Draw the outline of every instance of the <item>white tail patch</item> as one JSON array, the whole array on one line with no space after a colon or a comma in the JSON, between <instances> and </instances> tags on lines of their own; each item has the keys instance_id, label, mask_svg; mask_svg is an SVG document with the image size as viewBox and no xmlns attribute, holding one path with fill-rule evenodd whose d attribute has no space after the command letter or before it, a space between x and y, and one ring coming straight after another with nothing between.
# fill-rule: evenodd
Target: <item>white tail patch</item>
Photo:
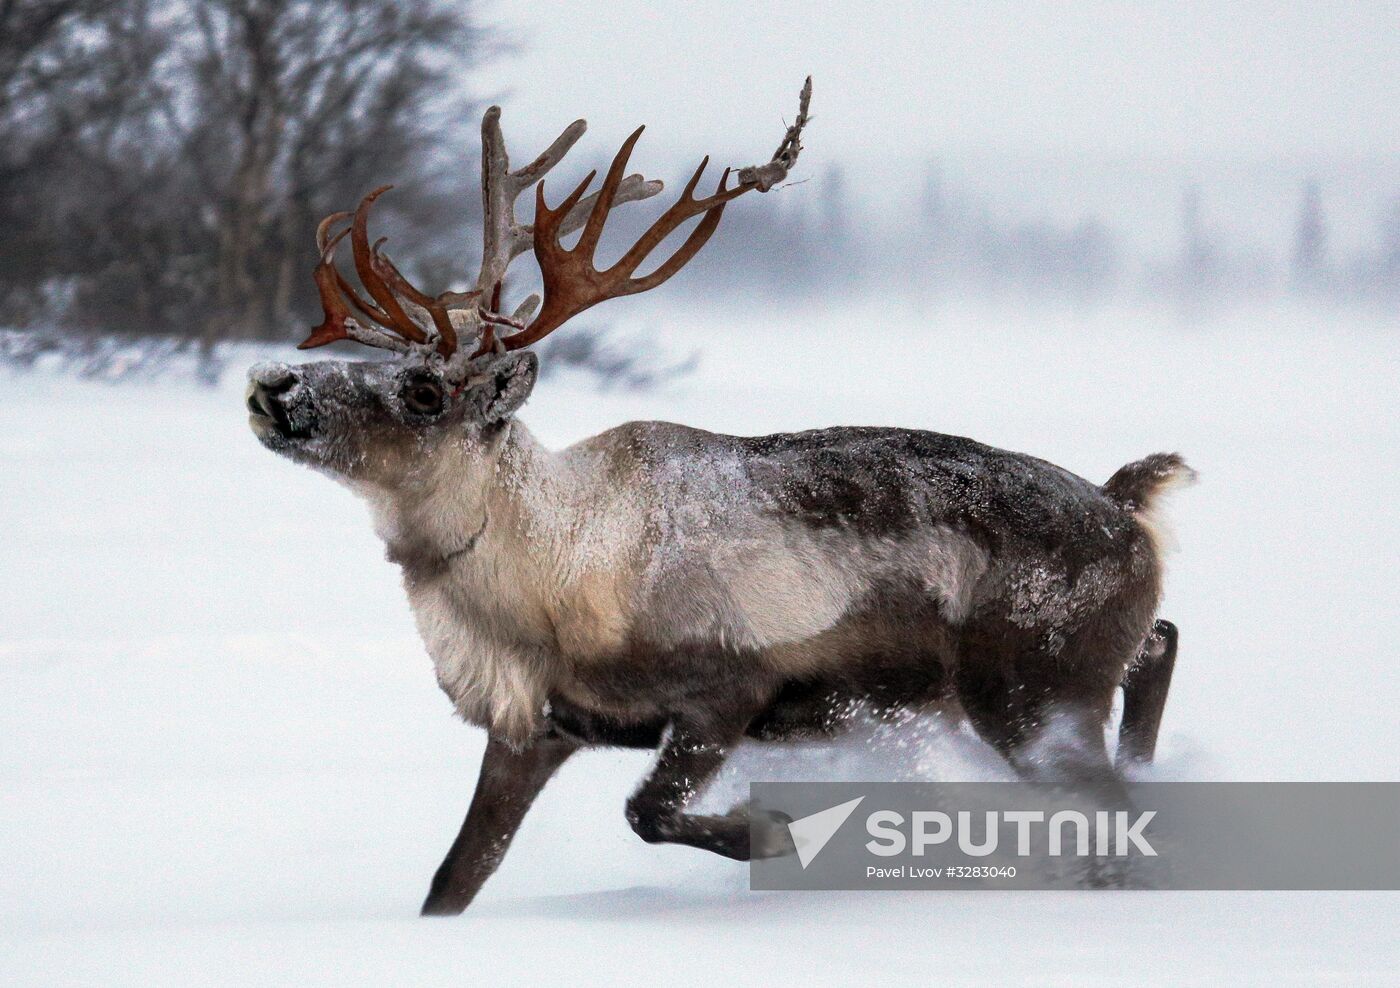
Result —
<instances>
[{"instance_id":1,"label":"white tail patch","mask_svg":"<svg viewBox=\"0 0 1400 988\"><path fill-rule=\"evenodd\" d=\"M1147 534L1152 544L1154 553L1160 562L1166 555L1179 547L1166 509L1166 500L1175 492L1194 485L1198 478L1196 472L1184 464L1178 468L1172 470L1156 482L1144 498L1141 507L1134 512L1134 516Z\"/></svg>"}]
</instances>

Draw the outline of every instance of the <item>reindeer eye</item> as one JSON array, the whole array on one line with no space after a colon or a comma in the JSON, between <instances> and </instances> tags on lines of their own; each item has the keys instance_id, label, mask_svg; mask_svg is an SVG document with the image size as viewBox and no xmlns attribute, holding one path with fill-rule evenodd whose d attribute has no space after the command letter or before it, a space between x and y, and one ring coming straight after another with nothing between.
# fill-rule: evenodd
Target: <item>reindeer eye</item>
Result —
<instances>
[{"instance_id":1,"label":"reindeer eye","mask_svg":"<svg viewBox=\"0 0 1400 988\"><path fill-rule=\"evenodd\" d=\"M404 404L410 411L425 415L435 414L441 411L444 403L444 393L440 384L434 380L425 376L413 376L405 382L401 395Z\"/></svg>"}]
</instances>

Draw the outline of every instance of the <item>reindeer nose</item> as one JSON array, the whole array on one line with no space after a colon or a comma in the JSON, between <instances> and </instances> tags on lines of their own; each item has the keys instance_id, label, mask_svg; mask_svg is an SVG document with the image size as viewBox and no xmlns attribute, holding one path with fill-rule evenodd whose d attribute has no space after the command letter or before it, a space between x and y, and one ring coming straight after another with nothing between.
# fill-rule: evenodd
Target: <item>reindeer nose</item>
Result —
<instances>
[{"instance_id":1,"label":"reindeer nose","mask_svg":"<svg viewBox=\"0 0 1400 988\"><path fill-rule=\"evenodd\" d=\"M259 364L250 370L246 399L247 409L251 414L271 419L281 426L289 426L287 413L279 397L293 387L297 379L293 368L283 364Z\"/></svg>"},{"instance_id":2,"label":"reindeer nose","mask_svg":"<svg viewBox=\"0 0 1400 988\"><path fill-rule=\"evenodd\" d=\"M254 365L249 372L250 381L255 385L260 385L275 393L280 393L290 388L297 380L294 368L284 363L265 362Z\"/></svg>"},{"instance_id":3,"label":"reindeer nose","mask_svg":"<svg viewBox=\"0 0 1400 988\"><path fill-rule=\"evenodd\" d=\"M281 408L275 396L280 392L258 382L251 382L247 391L246 400L248 411L253 414L277 420Z\"/></svg>"}]
</instances>

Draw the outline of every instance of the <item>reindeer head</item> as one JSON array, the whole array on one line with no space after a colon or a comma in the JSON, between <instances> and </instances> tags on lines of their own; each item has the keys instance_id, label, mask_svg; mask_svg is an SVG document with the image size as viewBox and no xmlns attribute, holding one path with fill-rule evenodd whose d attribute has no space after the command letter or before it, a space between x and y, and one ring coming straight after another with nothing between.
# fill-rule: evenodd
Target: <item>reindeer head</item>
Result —
<instances>
[{"instance_id":1,"label":"reindeer head","mask_svg":"<svg viewBox=\"0 0 1400 988\"><path fill-rule=\"evenodd\" d=\"M353 213L335 213L321 222L316 238L321 260L314 272L325 316L300 348L351 340L398 355L384 362L325 361L300 365L262 364L251 369L247 400L252 429L267 448L347 479L383 483L421 470L445 447L471 450L488 446L532 391L538 369L535 355L523 349L603 300L648 291L672 277L702 249L720 223L725 203L751 190L766 191L784 178L797 158L810 95L810 78L802 90L799 114L769 163L740 170L732 188L725 168L715 193L699 199L693 195L709 159L702 161L679 197L616 263L601 271L593 257L612 208L658 194L663 183L624 173L641 127L622 144L597 192L584 196L596 173L590 173L556 208L546 205L543 178L585 133L586 122L576 120L536 160L511 172L496 107L489 108L482 122L483 260L473 290L429 296L411 284L368 233L368 212L387 186L369 193ZM516 257L532 250L539 266L544 288L507 315L500 310L506 270ZM636 277L636 271L669 234L694 217L701 218L679 249L647 275ZM348 236L361 294L335 266L335 250ZM535 186L534 224L517 224L513 211L517 197ZM561 238L583 229L573 249L564 248Z\"/></svg>"}]
</instances>

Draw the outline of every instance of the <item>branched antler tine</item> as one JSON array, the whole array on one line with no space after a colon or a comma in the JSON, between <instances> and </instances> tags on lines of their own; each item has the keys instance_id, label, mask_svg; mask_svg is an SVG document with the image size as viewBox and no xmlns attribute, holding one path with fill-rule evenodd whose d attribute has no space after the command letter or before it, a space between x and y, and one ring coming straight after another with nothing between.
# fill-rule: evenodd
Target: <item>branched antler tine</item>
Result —
<instances>
[{"instance_id":1,"label":"branched antler tine","mask_svg":"<svg viewBox=\"0 0 1400 988\"><path fill-rule=\"evenodd\" d=\"M618 189L613 202L614 207L620 205L650 198L663 191L664 185L660 180L648 180L638 173L624 179ZM595 192L581 199L560 223L557 230L558 237L567 236L583 227L596 204L599 193ZM533 224L516 225L510 253L511 259L533 249Z\"/></svg>"},{"instance_id":2,"label":"branched antler tine","mask_svg":"<svg viewBox=\"0 0 1400 988\"><path fill-rule=\"evenodd\" d=\"M379 244L376 244L372 259L377 274L386 281L397 294L424 308L438 304L439 300L424 293L409 282L397 268L388 255L379 250Z\"/></svg>"},{"instance_id":3,"label":"branched antler tine","mask_svg":"<svg viewBox=\"0 0 1400 988\"><path fill-rule=\"evenodd\" d=\"M582 235L574 249L584 258L592 259L623 177L631 153L645 128L639 126L624 142L612 161L584 227Z\"/></svg>"},{"instance_id":4,"label":"branched antler tine","mask_svg":"<svg viewBox=\"0 0 1400 988\"><path fill-rule=\"evenodd\" d=\"M523 324L531 318L540 305L541 297L538 293L532 293L520 303L512 314L512 319Z\"/></svg>"},{"instance_id":5,"label":"branched antler tine","mask_svg":"<svg viewBox=\"0 0 1400 988\"><path fill-rule=\"evenodd\" d=\"M430 316L438 335L437 348L444 357L452 355L456 350L458 342L456 331L447 312L444 298L429 296L411 284L401 273L386 254L378 249L383 242L382 238L374 247L373 261L377 271L395 292L424 309Z\"/></svg>"},{"instance_id":6,"label":"branched antler tine","mask_svg":"<svg viewBox=\"0 0 1400 988\"><path fill-rule=\"evenodd\" d=\"M678 200L667 209L614 265L609 273L616 272L630 275L655 248L683 221L694 213L677 216L694 202L693 193L710 160L708 154L703 159L684 187Z\"/></svg>"},{"instance_id":7,"label":"branched antler tine","mask_svg":"<svg viewBox=\"0 0 1400 988\"><path fill-rule=\"evenodd\" d=\"M517 172L509 171L509 161L499 120L500 107L491 107L482 119L482 138L483 254L476 289L485 294L504 278L508 266L515 257L529 249L531 243L529 229L523 229L514 221L514 202L520 193L540 179L561 160L586 131L586 121L578 120L568 126L540 156Z\"/></svg>"},{"instance_id":8,"label":"branched antler tine","mask_svg":"<svg viewBox=\"0 0 1400 988\"><path fill-rule=\"evenodd\" d=\"M639 174L633 174L623 179L614 196L612 206L648 199L660 193L664 188L664 183L659 180L648 180ZM601 194L601 190L582 199L561 223L559 229L560 236L566 236L581 228L589 218Z\"/></svg>"},{"instance_id":9,"label":"branched antler tine","mask_svg":"<svg viewBox=\"0 0 1400 988\"><path fill-rule=\"evenodd\" d=\"M670 208L674 209L678 205L694 200L694 191L709 163L710 159L706 154L683 188L677 203ZM724 191L723 186L730 170L726 168L721 180L721 187L718 191Z\"/></svg>"},{"instance_id":10,"label":"branched antler tine","mask_svg":"<svg viewBox=\"0 0 1400 988\"><path fill-rule=\"evenodd\" d=\"M552 210L545 201L543 177L567 154L587 129L583 120L573 122L530 164L512 173L500 125L500 107L490 107L482 119L483 257L474 291L430 296L415 289L380 250L381 240L370 246L367 233L368 208L385 189L378 189L365 198L352 216L350 231L357 273L374 302L362 301L336 272L328 254L316 274L326 300L326 319L316 332L336 338L377 339L388 334L365 330L349 318L348 302L408 343L429 341L424 324L409 317L403 305L411 305L415 317L431 316L443 357L455 353L456 334L448 310L470 306L461 323L481 328L479 354L496 347L514 351L542 338L572 317L609 298L646 291L670 279L697 255L718 228L726 203L751 190L766 192L785 179L801 151L812 89L810 76L799 93L799 111L769 162L732 171L726 168L713 195L697 199L694 194L709 159L702 161L678 198L611 267L600 272L593 261L611 210L618 204L648 198L662 190L662 183L623 173L643 127L634 131L617 151L597 192L584 196L596 173L591 173ZM500 311L504 275L513 258L534 247L544 285L542 303L530 298L509 318ZM691 219L699 220L677 249L646 276L638 277L634 273L674 232ZM515 222L515 198L532 183L536 187L534 225ZM344 215L328 218L318 230L318 244L332 247L345 233L331 239L330 230ZM560 238L582 227L574 248L565 248ZM504 340L497 339L495 326L507 326L519 330ZM730 174L737 174L736 186L728 187ZM538 304L538 314L525 325Z\"/></svg>"},{"instance_id":11,"label":"branched antler tine","mask_svg":"<svg viewBox=\"0 0 1400 988\"><path fill-rule=\"evenodd\" d=\"M716 195L699 202L708 203L716 199L720 200L708 208L700 222L676 251L652 272L640 278L630 278L626 284L625 295L649 290L662 284L685 266L704 246L718 227L726 203L743 190L729 190L725 188L731 169L726 168L721 177ZM694 213L689 213L681 219L689 218ZM675 229L674 224L665 233Z\"/></svg>"},{"instance_id":12,"label":"branched antler tine","mask_svg":"<svg viewBox=\"0 0 1400 988\"><path fill-rule=\"evenodd\" d=\"M522 191L537 182L560 161L585 133L587 125L585 120L579 119L570 124L550 146L528 165L509 175L518 192Z\"/></svg>"},{"instance_id":13,"label":"branched antler tine","mask_svg":"<svg viewBox=\"0 0 1400 988\"><path fill-rule=\"evenodd\" d=\"M422 343L427 341L427 336L413 321L403 309L389 286L376 269L374 262L375 248L370 247L367 230L368 211L378 197L389 190L392 186L381 186L364 197L355 212L350 229L354 264L361 282L388 319L384 325L413 342Z\"/></svg>"},{"instance_id":14,"label":"branched antler tine","mask_svg":"<svg viewBox=\"0 0 1400 988\"><path fill-rule=\"evenodd\" d=\"M326 216L318 225L316 232L316 242L318 251L324 255L330 242L330 227L351 218L352 214L345 211L339 211ZM348 232L348 228L335 238L337 241Z\"/></svg>"},{"instance_id":15,"label":"branched antler tine","mask_svg":"<svg viewBox=\"0 0 1400 988\"><path fill-rule=\"evenodd\" d=\"M610 270L608 274L615 272L631 275L649 254L685 221L704 212L721 209L724 204L746 191L745 187L724 188L731 169L724 170L717 193L704 199L695 199L692 194L709 162L708 155L702 161L687 183L678 200L662 214ZM717 215L706 219L711 220L710 233L718 222ZM705 235L686 259L697 251L709 234ZM691 243L689 238L676 256L689 248ZM667 279L663 278L653 284L658 284ZM671 273L680 268L678 264Z\"/></svg>"},{"instance_id":16,"label":"branched antler tine","mask_svg":"<svg viewBox=\"0 0 1400 988\"><path fill-rule=\"evenodd\" d=\"M407 348L398 339L369 326L362 326L354 320L350 305L367 318L384 325L384 316L371 304L362 299L336 268L333 260L335 251L340 242L352 232L348 227L327 240L326 235L332 223L349 215L344 213L327 218L318 230L318 239L321 243L321 258L313 275L323 307L323 322L311 330L311 335L298 345L298 349L309 349L345 339L352 339L368 345L395 350Z\"/></svg>"},{"instance_id":17,"label":"branched antler tine","mask_svg":"<svg viewBox=\"0 0 1400 988\"><path fill-rule=\"evenodd\" d=\"M382 326L389 326L388 316L371 303L362 298L334 265L333 257L336 246L351 232L349 226L333 237L329 237L329 229L336 223L350 218L352 214L348 212L336 212L321 220L316 233L317 245L322 257L314 276L319 286L321 278L333 278L335 287L362 315Z\"/></svg>"},{"instance_id":18,"label":"branched antler tine","mask_svg":"<svg viewBox=\"0 0 1400 988\"><path fill-rule=\"evenodd\" d=\"M483 214L482 261L476 286L477 291L484 294L503 278L510 259L513 224L513 202L519 190L509 187L509 159L500 125L500 108L492 105L482 118L482 144L481 177Z\"/></svg>"},{"instance_id":19,"label":"branched antler tine","mask_svg":"<svg viewBox=\"0 0 1400 988\"><path fill-rule=\"evenodd\" d=\"M351 232L347 226L320 246L320 263L333 267L333 260L335 252L340 242ZM343 217L349 215L344 213L334 214Z\"/></svg>"},{"instance_id":20,"label":"branched antler tine","mask_svg":"<svg viewBox=\"0 0 1400 988\"><path fill-rule=\"evenodd\" d=\"M371 321L387 328L391 327L389 317L370 302L362 298L354 288L337 269L332 266L332 271L338 289L353 305L357 311ZM349 234L348 228L344 233Z\"/></svg>"},{"instance_id":21,"label":"branched antler tine","mask_svg":"<svg viewBox=\"0 0 1400 988\"><path fill-rule=\"evenodd\" d=\"M591 171L557 207L551 209L546 205L544 197L544 183L540 182L536 187L536 202L535 245L538 251L542 237L546 239L552 238L555 242L552 246L563 248L557 243L560 232L559 228L568 215L576 208L584 192L596 176L596 171Z\"/></svg>"},{"instance_id":22,"label":"branched antler tine","mask_svg":"<svg viewBox=\"0 0 1400 988\"><path fill-rule=\"evenodd\" d=\"M409 342L399 337L370 326L363 326L352 319L346 323L346 338L366 345L399 353L408 353L411 348Z\"/></svg>"},{"instance_id":23,"label":"branched antler tine","mask_svg":"<svg viewBox=\"0 0 1400 988\"><path fill-rule=\"evenodd\" d=\"M323 321L313 328L307 339L298 344L298 349L308 349L348 338L347 322L352 316L344 298L338 290L339 277L332 260L334 249L348 233L348 229L343 230L332 239L326 241L321 248L321 259L313 274L323 309ZM318 241L322 239L321 233L318 229ZM322 227L327 225L324 221Z\"/></svg>"}]
</instances>

